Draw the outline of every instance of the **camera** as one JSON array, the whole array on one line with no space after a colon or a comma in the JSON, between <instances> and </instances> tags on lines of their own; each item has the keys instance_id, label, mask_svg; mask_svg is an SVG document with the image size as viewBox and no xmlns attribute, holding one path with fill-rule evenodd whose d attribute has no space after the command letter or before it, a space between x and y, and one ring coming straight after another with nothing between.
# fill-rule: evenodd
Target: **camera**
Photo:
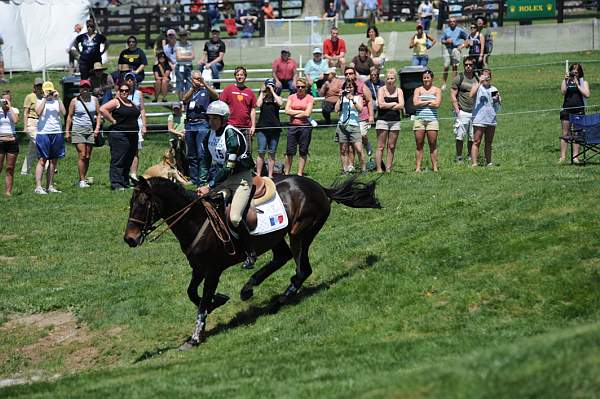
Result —
<instances>
[{"instance_id":1,"label":"camera","mask_svg":"<svg viewBox=\"0 0 600 399\"><path fill-rule=\"evenodd\" d=\"M7 105L7 101L4 99L0 99L0 107L3 107Z\"/></svg>"},{"instance_id":2,"label":"camera","mask_svg":"<svg viewBox=\"0 0 600 399\"><path fill-rule=\"evenodd\" d=\"M342 90L341 95L341 97L345 97L350 93L346 90Z\"/></svg>"},{"instance_id":3,"label":"camera","mask_svg":"<svg viewBox=\"0 0 600 399\"><path fill-rule=\"evenodd\" d=\"M569 73L569 77L570 79L574 79L576 76L576 72L574 71L570 71Z\"/></svg>"}]
</instances>

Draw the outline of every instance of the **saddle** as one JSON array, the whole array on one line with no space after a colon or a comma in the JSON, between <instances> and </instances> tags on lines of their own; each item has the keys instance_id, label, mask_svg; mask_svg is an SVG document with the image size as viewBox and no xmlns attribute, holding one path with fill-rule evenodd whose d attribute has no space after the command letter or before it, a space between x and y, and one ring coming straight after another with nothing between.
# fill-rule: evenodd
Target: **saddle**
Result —
<instances>
[{"instance_id":1,"label":"saddle","mask_svg":"<svg viewBox=\"0 0 600 399\"><path fill-rule=\"evenodd\" d=\"M255 229L257 225L257 207L275 198L276 190L275 184L271 178L257 176L253 176L253 183L251 191L251 199L245 209L243 215L243 219L247 226L249 231L251 231ZM230 204L227 203L225 210L227 225L231 227L230 220Z\"/></svg>"}]
</instances>

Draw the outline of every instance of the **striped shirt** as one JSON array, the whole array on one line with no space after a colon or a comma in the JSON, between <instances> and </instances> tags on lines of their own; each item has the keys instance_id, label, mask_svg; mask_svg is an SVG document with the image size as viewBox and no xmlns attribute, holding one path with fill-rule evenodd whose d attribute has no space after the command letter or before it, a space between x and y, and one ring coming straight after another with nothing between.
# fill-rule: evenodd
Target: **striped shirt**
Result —
<instances>
[{"instance_id":1,"label":"striped shirt","mask_svg":"<svg viewBox=\"0 0 600 399\"><path fill-rule=\"evenodd\" d=\"M433 120L437 120L437 115L438 111L437 108L433 108L428 106L421 106L416 109L415 118L421 120L427 120L431 121ZM419 96L420 101L435 101L436 99L435 94L428 93L424 93Z\"/></svg>"}]
</instances>

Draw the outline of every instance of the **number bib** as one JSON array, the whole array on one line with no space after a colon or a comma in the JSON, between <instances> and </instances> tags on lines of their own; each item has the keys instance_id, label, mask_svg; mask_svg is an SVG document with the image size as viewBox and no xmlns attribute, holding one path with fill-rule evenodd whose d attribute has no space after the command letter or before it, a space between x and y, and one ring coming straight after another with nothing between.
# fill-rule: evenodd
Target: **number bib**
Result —
<instances>
[{"instance_id":1,"label":"number bib","mask_svg":"<svg viewBox=\"0 0 600 399\"><path fill-rule=\"evenodd\" d=\"M208 149L211 155L213 163L223 167L225 163L225 159L227 151L226 142L226 136L225 132L219 136L217 136L215 131L211 129L211 132L208 141Z\"/></svg>"}]
</instances>

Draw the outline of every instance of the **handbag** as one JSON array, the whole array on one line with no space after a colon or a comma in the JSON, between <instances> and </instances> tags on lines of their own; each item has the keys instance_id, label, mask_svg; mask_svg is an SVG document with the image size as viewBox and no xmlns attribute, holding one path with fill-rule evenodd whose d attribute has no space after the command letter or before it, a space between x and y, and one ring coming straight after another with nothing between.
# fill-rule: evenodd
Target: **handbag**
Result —
<instances>
[{"instance_id":1,"label":"handbag","mask_svg":"<svg viewBox=\"0 0 600 399\"><path fill-rule=\"evenodd\" d=\"M102 127L101 128L98 135L94 137L94 142L93 146L96 147L103 147L106 141ZM96 125L96 119L92 117L84 101L79 97L77 97L78 99L81 103L89 118L92 123L92 127Z\"/></svg>"}]
</instances>

